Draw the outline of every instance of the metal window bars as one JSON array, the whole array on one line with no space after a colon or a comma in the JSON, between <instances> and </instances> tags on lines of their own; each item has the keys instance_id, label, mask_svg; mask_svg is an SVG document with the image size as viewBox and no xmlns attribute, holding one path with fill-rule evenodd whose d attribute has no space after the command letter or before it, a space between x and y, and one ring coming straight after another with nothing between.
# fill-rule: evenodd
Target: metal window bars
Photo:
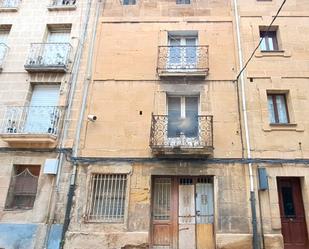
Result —
<instances>
[{"instance_id":1,"label":"metal window bars","mask_svg":"<svg viewBox=\"0 0 309 249\"><path fill-rule=\"evenodd\" d=\"M17 8L19 5L21 1L22 0L0 0L0 8Z\"/></svg>"},{"instance_id":2,"label":"metal window bars","mask_svg":"<svg viewBox=\"0 0 309 249\"><path fill-rule=\"evenodd\" d=\"M125 205L126 193L127 175L123 174L93 174L91 177L91 186L90 207L88 213L88 220L95 222L124 222Z\"/></svg>"},{"instance_id":3,"label":"metal window bars","mask_svg":"<svg viewBox=\"0 0 309 249\"><path fill-rule=\"evenodd\" d=\"M33 175L29 170L27 167L24 171L19 174L12 177L12 183L11 187L12 189L10 192L11 197L9 197L8 204L7 202L6 208L31 208L33 207L37 191L38 180L38 176Z\"/></svg>"},{"instance_id":4,"label":"metal window bars","mask_svg":"<svg viewBox=\"0 0 309 249\"><path fill-rule=\"evenodd\" d=\"M45 68L43 67L68 68L69 63L70 55L72 48L70 44L68 43L32 43L31 46L29 55L25 65L26 68L36 67Z\"/></svg>"},{"instance_id":5,"label":"metal window bars","mask_svg":"<svg viewBox=\"0 0 309 249\"><path fill-rule=\"evenodd\" d=\"M0 69L2 69L6 56L8 52L9 48L5 43L0 43Z\"/></svg>"},{"instance_id":6,"label":"metal window bars","mask_svg":"<svg viewBox=\"0 0 309 249\"><path fill-rule=\"evenodd\" d=\"M213 148L213 117L209 115L198 115L197 119L197 123L198 129L196 137L186 137L184 133L179 132L179 136L175 137L168 137L168 129L169 119L168 115L152 115L151 129L150 136L150 146L152 149L161 148L174 148L179 147L192 149L197 148Z\"/></svg>"},{"instance_id":7,"label":"metal window bars","mask_svg":"<svg viewBox=\"0 0 309 249\"><path fill-rule=\"evenodd\" d=\"M62 120L63 109L59 106L9 106L5 107L4 111L0 125L0 132L3 134L48 134L58 136L60 132L60 128Z\"/></svg>"}]
</instances>

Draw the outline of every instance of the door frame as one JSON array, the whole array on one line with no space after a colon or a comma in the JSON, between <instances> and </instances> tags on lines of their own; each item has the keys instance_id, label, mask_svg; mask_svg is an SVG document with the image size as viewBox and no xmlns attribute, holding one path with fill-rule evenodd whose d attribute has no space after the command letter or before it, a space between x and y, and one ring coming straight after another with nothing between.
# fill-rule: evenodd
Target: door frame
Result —
<instances>
[{"instance_id":1,"label":"door frame","mask_svg":"<svg viewBox=\"0 0 309 249\"><path fill-rule=\"evenodd\" d=\"M213 238L215 247L216 249L216 210L217 206L216 197L216 179L215 175L151 175L151 189L150 194L151 192L150 201L150 217L149 234L148 239L149 237L149 248L152 249L153 247L153 214L154 180L156 178L171 178L172 187L171 185L171 191L175 191L171 196L171 205L174 209L171 208L171 213L173 212L172 210L177 210L177 215L171 215L171 222L174 222L173 231L172 229L173 235L172 242L173 244L171 249L178 248L178 241L179 229L178 222L179 218L178 214L179 204L178 198L179 200L179 178L193 178L194 190L196 193L196 184L198 178L207 177L211 179L213 186L213 224L212 222L213 228ZM197 232L196 229L195 227L195 232Z\"/></svg>"},{"instance_id":2,"label":"door frame","mask_svg":"<svg viewBox=\"0 0 309 249\"><path fill-rule=\"evenodd\" d=\"M297 181L297 182L299 189L300 204L300 208L302 209L304 216L304 223L306 231L306 235L307 241L304 241L308 244L306 245L308 248L309 244L309 237L308 220L306 214L306 208L304 204L304 189L302 178L304 177L296 176L277 176L276 179L277 193L278 197L279 211L281 227L281 235L282 233L284 248L285 246L284 241L284 237L282 229L282 216L284 211L283 210L283 204L282 193L280 187L280 180L288 180Z\"/></svg>"}]
</instances>

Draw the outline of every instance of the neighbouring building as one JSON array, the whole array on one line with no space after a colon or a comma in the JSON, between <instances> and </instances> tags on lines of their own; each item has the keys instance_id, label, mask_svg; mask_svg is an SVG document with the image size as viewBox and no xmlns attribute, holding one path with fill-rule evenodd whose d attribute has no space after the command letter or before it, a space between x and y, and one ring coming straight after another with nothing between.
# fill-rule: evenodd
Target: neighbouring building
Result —
<instances>
[{"instance_id":1,"label":"neighbouring building","mask_svg":"<svg viewBox=\"0 0 309 249\"><path fill-rule=\"evenodd\" d=\"M308 249L309 213L309 151L308 138L309 120L307 115L309 71L309 4L307 0L144 0L58 1L51 3L21 1L16 9L10 5L13 1L1 1L9 5L0 9L0 55L2 71L0 75L1 131L0 248L39 248L58 249L60 245L67 249L256 249Z\"/></svg>"},{"instance_id":2,"label":"neighbouring building","mask_svg":"<svg viewBox=\"0 0 309 249\"><path fill-rule=\"evenodd\" d=\"M67 191L69 187L68 181L70 176L67 167L72 167L65 161L64 152L68 153L72 147L68 134L75 132L68 125L74 118L75 112L72 108L69 116L70 98L74 90L77 94L80 88L76 82L77 72L82 77L84 71L82 65L84 60L81 55L87 29L93 21L95 7L90 1L82 0L0 0L0 145L0 247L5 249L58 248L61 239Z\"/></svg>"}]
</instances>

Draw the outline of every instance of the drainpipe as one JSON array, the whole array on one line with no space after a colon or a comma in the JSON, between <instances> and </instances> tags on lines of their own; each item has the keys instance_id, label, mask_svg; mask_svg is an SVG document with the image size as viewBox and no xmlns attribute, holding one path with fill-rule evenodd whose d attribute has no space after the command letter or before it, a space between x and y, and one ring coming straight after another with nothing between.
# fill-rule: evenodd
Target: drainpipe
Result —
<instances>
[{"instance_id":1,"label":"drainpipe","mask_svg":"<svg viewBox=\"0 0 309 249\"><path fill-rule=\"evenodd\" d=\"M252 221L253 239L252 241L253 249L260 249L260 245L258 231L257 227L256 206L256 202L254 184L254 178L253 174L252 163L248 163L249 178L250 186L250 199L251 209ZM245 138L247 154L247 158L251 160L251 147L250 143L249 130L247 113L246 98L245 88L244 71L240 75L239 80L237 77L237 81L240 80L241 89L241 95L242 109L244 125L245 134ZM243 67L243 58L241 42L240 29L240 19L238 11L238 4L237 0L233 0L234 4L235 17L236 29L237 39L238 53L239 65L241 70Z\"/></svg>"},{"instance_id":2,"label":"drainpipe","mask_svg":"<svg viewBox=\"0 0 309 249\"><path fill-rule=\"evenodd\" d=\"M81 130L82 128L86 106L88 94L89 85L91 78L92 68L93 54L96 35L98 21L99 19L102 2L103 1L99 0L97 4L95 17L95 21L93 26L93 30L88 53L87 67L86 74L86 78L84 83L82 103L80 109L80 113L77 124L72 153L72 157L73 159L77 157L79 148ZM61 241L60 248L63 248L65 240L65 235L68 229L70 222L70 216L72 207L76 184L77 170L78 165L76 161L73 161L73 166L70 181L70 186L68 194L68 198L67 202L64 222ZM88 0L88 6L87 21L85 24L84 35L86 36L87 29L88 23L90 16L90 9L92 0ZM83 42L86 38L84 37Z\"/></svg>"}]
</instances>

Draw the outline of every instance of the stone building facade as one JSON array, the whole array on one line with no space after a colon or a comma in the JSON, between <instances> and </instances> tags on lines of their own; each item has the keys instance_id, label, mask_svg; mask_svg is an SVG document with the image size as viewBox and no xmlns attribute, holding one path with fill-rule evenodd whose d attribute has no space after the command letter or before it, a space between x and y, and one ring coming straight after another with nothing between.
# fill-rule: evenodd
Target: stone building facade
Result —
<instances>
[{"instance_id":1,"label":"stone building facade","mask_svg":"<svg viewBox=\"0 0 309 249\"><path fill-rule=\"evenodd\" d=\"M51 111L52 125L47 126L47 134L21 132L3 110L2 152L1 189L0 247L14 248L10 240L25 245L19 248L58 248L63 235L62 246L67 249L88 249L92 248L121 249L151 248L156 249L292 249L307 249L309 225L309 181L307 131L309 127L306 115L309 47L308 28L309 6L306 0L287 0L272 26L268 28L283 1L235 0L103 0L99 1L77 1L54 11L42 3L37 16L33 19L31 4L23 1L17 12L4 12L0 22L6 31L12 22L8 43L11 47L0 75L0 82L3 106L34 104L32 98L36 85L60 83L59 105L65 106L61 132L53 126L61 119ZM39 66L45 62L44 57L58 58L47 71L38 72L37 60L31 60L24 66L28 53L25 46L40 39L53 44L65 38L69 27L73 54L78 53L67 69L59 62L67 48L51 55L43 46ZM37 179L37 192L28 210L20 209L13 194L17 175ZM245 69L239 73L260 41L259 47ZM39 128L28 126L27 117L23 124L26 130L34 131ZM26 29L35 19L38 25L33 27L33 34ZM38 116L33 116L32 121L46 128ZM47 159L58 159L58 171L52 171L56 161ZM10 39L22 39L21 43L10 44ZM45 120L47 115L42 112L39 117ZM40 166L39 174L33 166ZM49 39L49 34L54 32L55 36Z\"/></svg>"},{"instance_id":2,"label":"stone building facade","mask_svg":"<svg viewBox=\"0 0 309 249\"><path fill-rule=\"evenodd\" d=\"M64 154L72 149L72 142L69 138L74 135L74 128L68 125L74 120L77 112L70 103L73 93L78 94L80 87L76 78L83 77L85 60L81 52L87 48L87 43L92 25L95 9L94 2L83 0L54 1L48 0L38 1L0 0L0 63L1 67L0 78L0 138L0 162L0 248L18 248L22 249L39 248L58 248L61 240L69 176L70 163L65 160Z\"/></svg>"}]
</instances>

